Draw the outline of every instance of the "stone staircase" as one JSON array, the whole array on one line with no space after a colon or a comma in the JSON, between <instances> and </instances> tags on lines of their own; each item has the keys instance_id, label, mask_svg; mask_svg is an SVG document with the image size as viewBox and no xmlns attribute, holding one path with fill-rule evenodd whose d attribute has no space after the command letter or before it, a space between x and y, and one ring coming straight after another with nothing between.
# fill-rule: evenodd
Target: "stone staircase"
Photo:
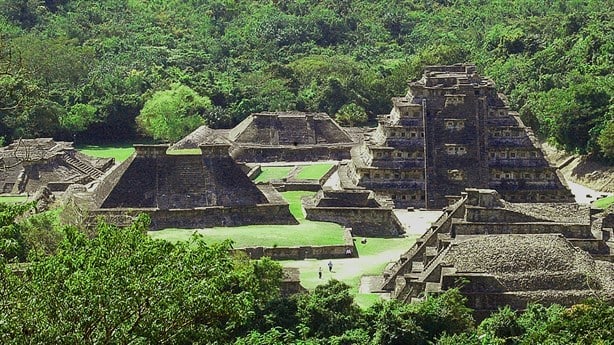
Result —
<instances>
[{"instance_id":1,"label":"stone staircase","mask_svg":"<svg viewBox=\"0 0 614 345\"><path fill-rule=\"evenodd\" d=\"M74 168L91 177L94 179L101 177L105 173L91 166L86 164L80 160L65 153L63 156L64 161Z\"/></svg>"}]
</instances>

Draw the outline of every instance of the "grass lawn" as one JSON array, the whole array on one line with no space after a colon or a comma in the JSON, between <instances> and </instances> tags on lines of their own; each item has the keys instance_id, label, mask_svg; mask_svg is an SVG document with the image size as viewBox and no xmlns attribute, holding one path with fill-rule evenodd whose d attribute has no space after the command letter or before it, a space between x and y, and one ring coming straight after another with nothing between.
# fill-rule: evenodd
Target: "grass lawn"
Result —
<instances>
[{"instance_id":1,"label":"grass lawn","mask_svg":"<svg viewBox=\"0 0 614 345\"><path fill-rule=\"evenodd\" d=\"M3 203L18 203L27 201L27 196L18 195L16 196L0 196L0 202Z\"/></svg>"},{"instance_id":2,"label":"grass lawn","mask_svg":"<svg viewBox=\"0 0 614 345\"><path fill-rule=\"evenodd\" d=\"M311 222L306 220L302 208L301 200L303 197L312 196L316 194L315 192L303 191L290 191L286 192L281 193L284 198L289 204L290 212L299 222L304 223Z\"/></svg>"},{"instance_id":3,"label":"grass lawn","mask_svg":"<svg viewBox=\"0 0 614 345\"><path fill-rule=\"evenodd\" d=\"M299 225L252 225L236 227L219 227L200 229L177 229L173 228L148 232L152 238L164 239L172 242L186 240L195 233L202 234L207 242L216 243L228 239L232 239L235 248L258 246L272 247L277 246L322 245L332 245L343 244L343 229L339 224L324 222L317 222L305 220L300 201L303 196L313 195L315 192L297 191L281 193L290 204L290 210L294 217L299 221Z\"/></svg>"},{"instance_id":4,"label":"grass lawn","mask_svg":"<svg viewBox=\"0 0 614 345\"><path fill-rule=\"evenodd\" d=\"M202 234L206 242L211 243L218 243L230 238L234 243L234 248L261 246L268 247L281 246L322 245L343 244L343 229L338 225L333 223L317 222L308 221L297 225L255 225L236 227L220 227L200 229L167 229L149 232L149 235L153 238L161 238L172 242L186 240L194 233Z\"/></svg>"},{"instance_id":5,"label":"grass lawn","mask_svg":"<svg viewBox=\"0 0 614 345\"><path fill-rule=\"evenodd\" d=\"M267 182L271 180L278 179L282 179L288 176L289 172L295 167L289 166L276 167L272 166L261 167L262 171L261 172L254 181L256 183L263 182Z\"/></svg>"},{"instance_id":6,"label":"grass lawn","mask_svg":"<svg viewBox=\"0 0 614 345\"><path fill-rule=\"evenodd\" d=\"M289 203L291 212L299 222L299 225L256 225L237 227L221 227L202 229L169 229L148 232L152 238L163 239L170 241L179 241L186 240L194 233L202 234L207 242L219 242L229 238L233 240L235 248L251 246L269 246L324 245L339 244L343 243L343 228L338 224L305 220L300 201L302 197L313 195L315 192L295 191L281 193ZM380 296L376 294L359 292L360 280L363 275L380 275L389 262L397 260L401 254L408 250L419 235L408 235L407 237L393 238L367 238L367 243L363 245L358 238L357 247L359 258L333 259L333 270L329 273L327 264L329 260L321 260L279 261L282 266L299 268L301 284L308 289L312 289L330 279L336 279L344 282L350 286L356 302L361 307L366 308L380 300ZM323 269L323 279L318 279L318 267ZM293 168L288 167L284 176Z\"/></svg>"},{"instance_id":7,"label":"grass lawn","mask_svg":"<svg viewBox=\"0 0 614 345\"><path fill-rule=\"evenodd\" d=\"M117 164L127 159L134 151L132 144L124 144L126 145L108 146L101 146L89 145L81 146L77 148L80 152L94 157L109 158L114 158Z\"/></svg>"},{"instance_id":8,"label":"grass lawn","mask_svg":"<svg viewBox=\"0 0 614 345\"><path fill-rule=\"evenodd\" d=\"M595 201L592 203L593 206L599 208L604 209L614 204L614 195L609 196Z\"/></svg>"},{"instance_id":9,"label":"grass lawn","mask_svg":"<svg viewBox=\"0 0 614 345\"><path fill-rule=\"evenodd\" d=\"M333 166L333 164L321 163L323 164L318 164L310 165L302 167L298 173L295 178L298 179L319 179L323 177Z\"/></svg>"}]
</instances>

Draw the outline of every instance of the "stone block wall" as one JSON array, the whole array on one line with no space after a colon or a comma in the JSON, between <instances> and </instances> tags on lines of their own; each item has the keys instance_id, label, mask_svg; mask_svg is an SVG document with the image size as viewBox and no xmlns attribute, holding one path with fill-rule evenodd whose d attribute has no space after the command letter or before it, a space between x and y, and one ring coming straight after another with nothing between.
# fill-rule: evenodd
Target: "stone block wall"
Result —
<instances>
[{"instance_id":1,"label":"stone block wall","mask_svg":"<svg viewBox=\"0 0 614 345\"><path fill-rule=\"evenodd\" d=\"M517 223L513 224L495 223L467 223L455 222L452 226L452 231L455 236L471 235L498 234L540 234L559 233L568 238L592 238L590 225L574 224L540 223Z\"/></svg>"},{"instance_id":2,"label":"stone block wall","mask_svg":"<svg viewBox=\"0 0 614 345\"><path fill-rule=\"evenodd\" d=\"M113 209L97 209L89 212L92 219L97 216L101 216L113 223L119 225L123 225L133 217L140 213L148 213L151 218L151 230L158 230L166 228L198 228L222 226L236 226L260 224L297 224L296 219L291 215L287 204L263 204L237 207L208 207L189 209L166 209L164 210L153 208Z\"/></svg>"},{"instance_id":3,"label":"stone block wall","mask_svg":"<svg viewBox=\"0 0 614 345\"><path fill-rule=\"evenodd\" d=\"M231 154L237 161L250 162L276 162L283 161L288 162L309 161L332 160L344 160L350 158L351 145L324 145L318 146L310 145L288 146L254 146L242 145L234 148Z\"/></svg>"},{"instance_id":4,"label":"stone block wall","mask_svg":"<svg viewBox=\"0 0 614 345\"><path fill-rule=\"evenodd\" d=\"M381 237L402 235L405 232L401 223L391 209L377 208L341 207L305 207L306 219L317 221L334 222L353 229L353 234L356 236Z\"/></svg>"},{"instance_id":5,"label":"stone block wall","mask_svg":"<svg viewBox=\"0 0 614 345\"><path fill-rule=\"evenodd\" d=\"M246 253L252 259L259 259L263 257L268 257L275 260L293 260L316 259L320 260L325 259L347 258L352 257L357 257L358 255L352 236L352 229L346 229L344 233L344 244L340 245L318 246L304 246L282 247L258 247L240 248L235 250Z\"/></svg>"}]
</instances>

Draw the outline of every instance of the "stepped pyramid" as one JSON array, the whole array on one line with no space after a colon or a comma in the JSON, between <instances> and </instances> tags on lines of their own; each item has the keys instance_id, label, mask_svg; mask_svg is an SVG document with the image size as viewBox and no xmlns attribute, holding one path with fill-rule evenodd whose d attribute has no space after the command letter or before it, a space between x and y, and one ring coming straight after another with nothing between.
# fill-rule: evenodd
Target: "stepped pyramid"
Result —
<instances>
[{"instance_id":1,"label":"stepped pyramid","mask_svg":"<svg viewBox=\"0 0 614 345\"><path fill-rule=\"evenodd\" d=\"M504 96L497 93L492 80L479 76L474 65L460 64L449 66L431 66L426 68L421 79L410 83L406 96L392 99L393 107L390 114L379 116L377 129L367 137L363 145L356 147L352 150L352 162L345 171L347 179L356 185L375 191L379 198L389 201L397 207L441 207L447 205L446 196L458 195L467 187L496 189L507 201L524 202L546 201L561 202L573 202L573 196L554 167L547 162L530 128L525 127L517 113L510 111L504 100Z\"/></svg>"},{"instance_id":2,"label":"stepped pyramid","mask_svg":"<svg viewBox=\"0 0 614 345\"><path fill-rule=\"evenodd\" d=\"M327 115L323 113L283 112L264 112L252 114L231 130L213 129L203 126L199 128L172 146L172 149L196 148L200 145L214 143L226 143L231 144L231 154L236 160L244 162L304 161L333 160L349 159L351 147L355 145L355 139Z\"/></svg>"},{"instance_id":3,"label":"stepped pyramid","mask_svg":"<svg viewBox=\"0 0 614 345\"><path fill-rule=\"evenodd\" d=\"M468 306L474 309L478 318L486 316L506 304L516 309L525 309L528 303L538 301L544 304L558 303L564 305L572 305L590 297L604 298L609 301L614 300L614 244L610 239L613 231L592 217L589 206L572 203L511 203L502 199L496 191L483 189L467 189L456 203L445 208L443 215L422 235L410 249L384 271L384 282L381 289L390 292L392 297L405 302L420 300L425 294L436 293L458 286L459 281L465 281L460 290L468 299Z\"/></svg>"},{"instance_id":4,"label":"stepped pyramid","mask_svg":"<svg viewBox=\"0 0 614 345\"><path fill-rule=\"evenodd\" d=\"M240 143L247 143L265 145L289 145L293 146L302 145L327 144L353 143L351 137L337 124L327 115L322 113L279 112L262 112L251 115L234 128L230 133L230 139L235 142Z\"/></svg>"},{"instance_id":5,"label":"stepped pyramid","mask_svg":"<svg viewBox=\"0 0 614 345\"><path fill-rule=\"evenodd\" d=\"M72 184L86 184L98 179L109 169L114 165L114 160L110 158L97 158L88 156L77 151L70 142L55 141L51 138L37 138L35 139L23 139L17 140L7 146L0 149L0 193L18 194L23 193L34 193L42 187L48 187L51 191L58 192L64 191Z\"/></svg>"},{"instance_id":6,"label":"stepped pyramid","mask_svg":"<svg viewBox=\"0 0 614 345\"><path fill-rule=\"evenodd\" d=\"M95 214L116 215L144 212L149 213L152 219L152 229L176 227L230 226L252 224L293 224L297 221L290 215L287 202L269 185L256 186L236 162L228 154L229 144L213 144L200 146L201 154L193 155L167 154L168 145L135 145L135 153L114 170L98 187L94 194Z\"/></svg>"}]
</instances>

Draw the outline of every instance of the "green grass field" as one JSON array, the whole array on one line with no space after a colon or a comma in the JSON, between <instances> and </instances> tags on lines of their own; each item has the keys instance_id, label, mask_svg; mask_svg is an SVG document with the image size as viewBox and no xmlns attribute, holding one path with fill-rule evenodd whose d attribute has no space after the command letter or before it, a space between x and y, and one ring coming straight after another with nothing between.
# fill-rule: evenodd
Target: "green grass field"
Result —
<instances>
[{"instance_id":1,"label":"green grass field","mask_svg":"<svg viewBox=\"0 0 614 345\"><path fill-rule=\"evenodd\" d=\"M235 248L258 246L272 247L277 246L320 245L334 245L343 243L343 229L340 225L332 223L307 221L302 211L301 198L314 195L314 192L298 191L282 192L283 197L288 201L291 213L299 221L299 225L255 225L236 227L219 227L203 229L168 229L148 232L152 238L168 240L172 242L188 240L195 232L202 235L207 243L215 243L231 239ZM327 266L328 260L279 261L282 266L299 268L301 284L306 288L310 290L330 279L336 279L348 284L357 304L365 309L380 300L380 295L369 293L359 293L359 289L361 277L365 275L380 275L388 263L398 259L401 254L410 248L418 236L412 235L407 237L393 238L367 238L367 244L356 243L359 258L333 259L333 271L329 272ZM264 178L276 178L271 176L286 176L294 167L272 167ZM323 268L323 279L318 278L318 267ZM309 174L315 174L313 169Z\"/></svg>"},{"instance_id":2,"label":"green grass field","mask_svg":"<svg viewBox=\"0 0 614 345\"><path fill-rule=\"evenodd\" d=\"M117 163L121 162L127 159L134 151L132 144L124 144L126 145L109 146L105 146L87 145L76 148L81 152L94 157L109 158L114 158Z\"/></svg>"},{"instance_id":3,"label":"green grass field","mask_svg":"<svg viewBox=\"0 0 614 345\"><path fill-rule=\"evenodd\" d=\"M323 177L333 166L333 164L321 163L323 164L315 164L302 167L298 173L295 178L298 179L319 179Z\"/></svg>"},{"instance_id":4,"label":"green grass field","mask_svg":"<svg viewBox=\"0 0 614 345\"><path fill-rule=\"evenodd\" d=\"M261 172L254 181L256 183L265 183L275 179L282 179L287 177L290 172L294 167L290 166L280 166L282 167L266 166L268 167L263 167Z\"/></svg>"},{"instance_id":5,"label":"green grass field","mask_svg":"<svg viewBox=\"0 0 614 345\"><path fill-rule=\"evenodd\" d=\"M289 177L290 172L296 167L293 166L263 166L262 171L253 182L260 183L265 183L277 179L281 179ZM298 172L294 177L294 179L319 179L325 175L333 166L333 164L327 163L315 164L302 166Z\"/></svg>"},{"instance_id":6,"label":"green grass field","mask_svg":"<svg viewBox=\"0 0 614 345\"><path fill-rule=\"evenodd\" d=\"M23 195L14 196L10 196L6 195L8 196L0 196L0 203L19 203L27 201L27 196Z\"/></svg>"},{"instance_id":7,"label":"green grass field","mask_svg":"<svg viewBox=\"0 0 614 345\"><path fill-rule=\"evenodd\" d=\"M315 192L303 191L289 191L287 192L283 192L281 193L284 198L289 204L289 208L291 213L299 222L304 223L310 222L311 221L305 220L305 216L303 212L302 207L301 199L304 197L310 197L316 194Z\"/></svg>"},{"instance_id":8,"label":"green grass field","mask_svg":"<svg viewBox=\"0 0 614 345\"><path fill-rule=\"evenodd\" d=\"M604 209L614 204L614 195L613 195L594 201L592 204L594 207Z\"/></svg>"},{"instance_id":9,"label":"green grass field","mask_svg":"<svg viewBox=\"0 0 614 345\"><path fill-rule=\"evenodd\" d=\"M234 248L260 246L270 247L277 246L322 245L332 245L343 244L343 228L339 225L334 223L309 221L305 219L300 202L301 198L315 194L314 192L298 191L281 193L290 205L290 210L294 217L299 221L299 225L254 225L235 227L218 227L202 229L178 229L172 228L149 232L150 237L172 241L179 241L188 240L195 233L203 235L206 242L215 243L230 239L234 242Z\"/></svg>"},{"instance_id":10,"label":"green grass field","mask_svg":"<svg viewBox=\"0 0 614 345\"><path fill-rule=\"evenodd\" d=\"M298 225L255 225L236 227L220 227L200 229L167 229L149 232L149 235L153 238L159 238L174 242L186 240L194 233L202 234L207 243L218 243L227 239L231 239L235 248L260 246L269 247L281 246L279 247L307 245L324 245L343 244L343 229L337 224L321 222L305 222Z\"/></svg>"}]
</instances>

